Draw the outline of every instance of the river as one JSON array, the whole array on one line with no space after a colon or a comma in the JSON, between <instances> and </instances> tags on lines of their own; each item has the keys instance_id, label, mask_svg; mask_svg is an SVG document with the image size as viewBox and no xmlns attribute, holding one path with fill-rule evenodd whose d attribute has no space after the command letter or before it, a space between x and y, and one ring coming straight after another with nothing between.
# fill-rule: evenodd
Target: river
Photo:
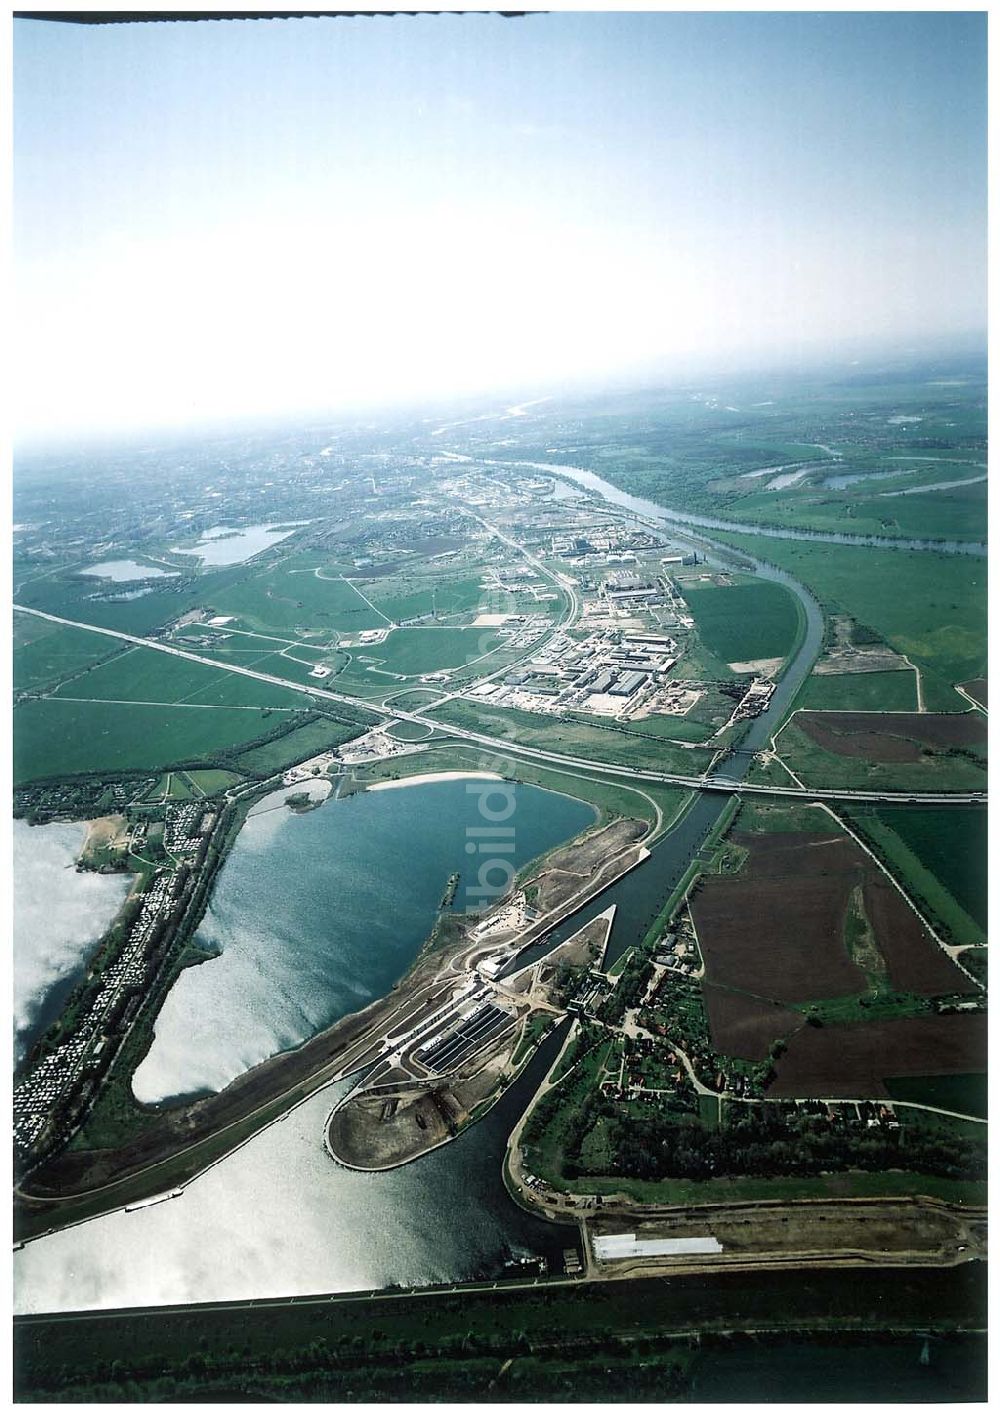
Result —
<instances>
[{"instance_id":1,"label":"river","mask_svg":"<svg viewBox=\"0 0 1000 1414\"><path fill-rule=\"evenodd\" d=\"M613 503L630 510L642 519L656 519L659 523L773 538L888 549L924 551L985 557L989 550L985 543L871 535L858 535L782 527L743 521L733 521L691 513L668 510L647 499L630 495L592 472L579 468L553 464L522 461L494 461L475 459L482 464L509 467L523 467L560 475L574 481Z\"/></svg>"}]
</instances>

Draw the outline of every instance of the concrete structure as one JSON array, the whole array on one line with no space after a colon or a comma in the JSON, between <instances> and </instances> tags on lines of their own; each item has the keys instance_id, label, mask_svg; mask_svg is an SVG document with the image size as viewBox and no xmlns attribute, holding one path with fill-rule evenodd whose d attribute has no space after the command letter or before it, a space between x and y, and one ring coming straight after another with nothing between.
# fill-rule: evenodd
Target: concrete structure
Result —
<instances>
[{"instance_id":1,"label":"concrete structure","mask_svg":"<svg viewBox=\"0 0 1000 1414\"><path fill-rule=\"evenodd\" d=\"M715 1236L675 1238L670 1239L638 1238L634 1232L597 1237L593 1239L594 1254L598 1260L605 1261L691 1254L721 1253L723 1247Z\"/></svg>"}]
</instances>

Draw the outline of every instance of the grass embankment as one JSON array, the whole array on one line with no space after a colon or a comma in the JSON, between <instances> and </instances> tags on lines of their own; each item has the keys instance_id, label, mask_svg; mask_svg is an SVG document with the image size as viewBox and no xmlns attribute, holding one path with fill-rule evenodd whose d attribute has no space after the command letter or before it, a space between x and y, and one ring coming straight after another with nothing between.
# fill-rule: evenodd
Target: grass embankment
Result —
<instances>
[{"instance_id":1,"label":"grass embankment","mask_svg":"<svg viewBox=\"0 0 1000 1414\"><path fill-rule=\"evenodd\" d=\"M824 1198L927 1196L960 1205L981 1206L987 1202L986 1182L947 1179L902 1172L882 1173L846 1172L806 1178L720 1178L704 1180L661 1179L647 1180L624 1177L589 1177L559 1181L558 1186L563 1191L602 1195L621 1194L643 1204L679 1206L713 1203Z\"/></svg>"}]
</instances>

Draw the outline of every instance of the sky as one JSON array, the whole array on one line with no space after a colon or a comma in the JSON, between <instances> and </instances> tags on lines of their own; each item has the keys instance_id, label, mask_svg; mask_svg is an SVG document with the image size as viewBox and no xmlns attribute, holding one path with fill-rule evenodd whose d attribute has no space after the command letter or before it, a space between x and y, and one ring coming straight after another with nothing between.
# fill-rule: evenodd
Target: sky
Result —
<instances>
[{"instance_id":1,"label":"sky","mask_svg":"<svg viewBox=\"0 0 1000 1414\"><path fill-rule=\"evenodd\" d=\"M16 437L39 438L401 402L463 394L545 391L654 366L678 371L719 360L812 356L840 344L974 334L985 329L986 209L986 16L980 13L536 13L517 20L482 14L92 26L14 21Z\"/></svg>"}]
</instances>

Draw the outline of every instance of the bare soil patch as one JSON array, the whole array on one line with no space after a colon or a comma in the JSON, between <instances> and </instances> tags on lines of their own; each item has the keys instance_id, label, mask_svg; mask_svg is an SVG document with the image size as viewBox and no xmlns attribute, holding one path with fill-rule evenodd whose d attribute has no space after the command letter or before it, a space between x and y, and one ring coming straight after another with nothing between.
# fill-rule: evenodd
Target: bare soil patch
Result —
<instances>
[{"instance_id":1,"label":"bare soil patch","mask_svg":"<svg viewBox=\"0 0 1000 1414\"><path fill-rule=\"evenodd\" d=\"M589 880L594 879L618 856L623 856L628 847L637 844L648 831L646 822L633 819L619 819L577 842L557 850L548 857L535 881L536 887L533 903L539 913L549 913L558 908Z\"/></svg>"},{"instance_id":2,"label":"bare soil patch","mask_svg":"<svg viewBox=\"0 0 1000 1414\"><path fill-rule=\"evenodd\" d=\"M707 981L779 1001L794 1002L863 994L867 988L865 974L853 963L843 943L843 923L857 872L857 847L848 839L801 833L769 836L735 835L731 838L751 852L743 872L735 878L709 878L692 900L691 909L705 961Z\"/></svg>"},{"instance_id":3,"label":"bare soil patch","mask_svg":"<svg viewBox=\"0 0 1000 1414\"><path fill-rule=\"evenodd\" d=\"M987 679L974 679L959 685L965 690L965 692L984 708L988 708Z\"/></svg>"},{"instance_id":4,"label":"bare soil patch","mask_svg":"<svg viewBox=\"0 0 1000 1414\"><path fill-rule=\"evenodd\" d=\"M952 1014L801 1029L789 1038L787 1049L776 1064L776 1078L767 1092L770 1098L820 1097L827 1098L888 1098L885 1078L981 1072L985 1067L987 1042L986 1016L982 1014Z\"/></svg>"},{"instance_id":5,"label":"bare soil patch","mask_svg":"<svg viewBox=\"0 0 1000 1414\"><path fill-rule=\"evenodd\" d=\"M880 871L870 868L864 889L865 911L874 930L879 948L886 962L891 983L898 990L929 996L951 993L971 994L977 991L975 984L961 972L935 943L916 914L899 892Z\"/></svg>"},{"instance_id":6,"label":"bare soil patch","mask_svg":"<svg viewBox=\"0 0 1000 1414\"><path fill-rule=\"evenodd\" d=\"M894 989L926 996L974 992L974 984L945 956L915 912L872 859L848 837L800 832L768 835L732 834L731 840L749 851L743 870L737 876L706 878L690 904L706 966L706 1005L714 984L777 1002L800 1002L863 995L869 988L865 973L851 958L844 939L844 925L853 889L862 885L865 912ZM748 997L744 1017L737 1016L737 1000L711 1002L708 1014L723 1053L742 1056L745 1051L727 1049L732 1044L755 1046L768 1030L762 1012L751 1013ZM747 1052L747 1059L764 1058Z\"/></svg>"},{"instance_id":7,"label":"bare soil patch","mask_svg":"<svg viewBox=\"0 0 1000 1414\"><path fill-rule=\"evenodd\" d=\"M766 1059L773 1043L804 1024L802 1016L773 1002L731 991L706 983L701 988L714 1049L724 1055L752 1062L760 1062Z\"/></svg>"},{"instance_id":8,"label":"bare soil patch","mask_svg":"<svg viewBox=\"0 0 1000 1414\"><path fill-rule=\"evenodd\" d=\"M951 714L829 712L804 710L796 714L795 721L816 745L836 755L885 763L912 763L920 760L923 748L976 747L986 745L986 723L974 712Z\"/></svg>"}]
</instances>

